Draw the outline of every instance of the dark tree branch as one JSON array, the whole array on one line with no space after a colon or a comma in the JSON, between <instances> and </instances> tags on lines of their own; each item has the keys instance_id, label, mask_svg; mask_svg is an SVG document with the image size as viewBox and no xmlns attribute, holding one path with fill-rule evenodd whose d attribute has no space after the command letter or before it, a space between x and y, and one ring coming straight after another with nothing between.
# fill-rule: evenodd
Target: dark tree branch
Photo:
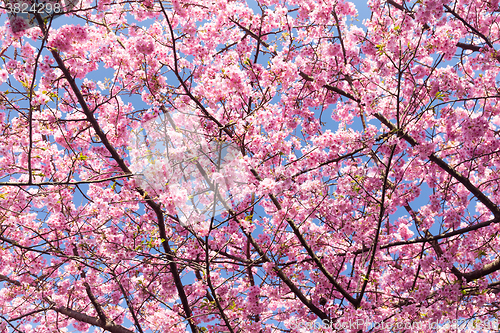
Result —
<instances>
[{"instance_id":1,"label":"dark tree branch","mask_svg":"<svg viewBox=\"0 0 500 333\"><path fill-rule=\"evenodd\" d=\"M210 292L213 296L213 300L219 312L220 317L222 318L226 326L230 333L235 333L228 318L223 309L218 296L212 282L210 268L210 259L209 248L207 245L205 248L205 264L206 270L207 284L210 290ZM208 244L209 242L208 235L205 239L205 243Z\"/></svg>"},{"instance_id":2,"label":"dark tree branch","mask_svg":"<svg viewBox=\"0 0 500 333\"><path fill-rule=\"evenodd\" d=\"M21 283L18 281L10 279L9 277L2 274L0 274L0 281L4 281L8 282L17 286L21 286Z\"/></svg>"},{"instance_id":3,"label":"dark tree branch","mask_svg":"<svg viewBox=\"0 0 500 333\"><path fill-rule=\"evenodd\" d=\"M322 320L329 318L327 314L314 305L301 291L285 274L283 271L275 266L273 266L273 270L277 275L290 289L304 305L305 305L315 314ZM249 232L245 231L242 226L242 230L246 236L250 241L257 252L262 258L266 262L273 263L266 254L266 252L262 249ZM240 225L243 224L234 216ZM233 215L235 212L229 212Z\"/></svg>"},{"instance_id":4,"label":"dark tree branch","mask_svg":"<svg viewBox=\"0 0 500 333\"><path fill-rule=\"evenodd\" d=\"M469 50L477 52L480 51L481 47L475 45L469 44L458 42L457 45L457 47L459 47L465 50Z\"/></svg>"},{"instance_id":5,"label":"dark tree branch","mask_svg":"<svg viewBox=\"0 0 500 333\"><path fill-rule=\"evenodd\" d=\"M133 307L133 305L130 300L128 296L127 292L121 283L118 279L118 278L113 271L113 276L121 291L124 296L124 298L126 302L128 308L134 321L134 323L139 333L144 333L138 319L136 312Z\"/></svg>"},{"instance_id":6,"label":"dark tree branch","mask_svg":"<svg viewBox=\"0 0 500 333\"><path fill-rule=\"evenodd\" d=\"M448 6L444 5L448 12L450 13L459 20L475 34L485 41L485 43L493 49L494 48L491 42L485 35L481 33L462 18L454 11ZM482 48L479 46L459 42L455 45L465 50L470 50L475 52L479 52ZM387 3L400 10L406 13L411 17L414 18L414 15L405 8L392 0L386 0ZM424 27L425 30L430 29L430 28L425 22ZM494 57L500 62L500 55Z\"/></svg>"},{"instance_id":7,"label":"dark tree branch","mask_svg":"<svg viewBox=\"0 0 500 333\"><path fill-rule=\"evenodd\" d=\"M500 210L496 204L495 204L474 185L470 181L469 179L461 174L451 167L439 157L438 158L433 152L428 158L464 186L483 204L490 210L496 219L500 219ZM393 132L397 133L398 137L402 138L406 141L413 147L418 146L418 142L414 139L409 134L398 128L393 124L384 116L380 114L373 115Z\"/></svg>"},{"instance_id":8,"label":"dark tree branch","mask_svg":"<svg viewBox=\"0 0 500 333\"><path fill-rule=\"evenodd\" d=\"M73 310L67 307L52 307L52 310L69 317L88 324L103 328L103 329L108 331L112 333L134 333L134 331L127 329L120 325L115 324L109 321L102 323L100 319L93 317L87 315L78 311Z\"/></svg>"},{"instance_id":9,"label":"dark tree branch","mask_svg":"<svg viewBox=\"0 0 500 333\"><path fill-rule=\"evenodd\" d=\"M356 300L338 283L333 275L329 273L315 253L309 245L303 236L298 227L292 219L287 218L285 219L292 229L295 235L299 240L301 244L306 250L309 255L320 270L330 282L350 303L354 305L356 304ZM282 206L277 199L273 194L269 194L269 198L270 198L274 205L278 210L282 210ZM258 181L262 181L262 179L254 168L249 169Z\"/></svg>"},{"instance_id":10,"label":"dark tree branch","mask_svg":"<svg viewBox=\"0 0 500 333\"><path fill-rule=\"evenodd\" d=\"M384 181L382 189L380 205L380 209L377 227L371 251L371 255L370 260L366 274L365 273L363 284L359 294L356 300L356 306L360 307L359 306L363 297L369 278L374 261L377 248L381 225L385 215L385 206L386 192L388 188L389 176L390 169L396 146L393 145L387 164L384 176Z\"/></svg>"},{"instance_id":11,"label":"dark tree branch","mask_svg":"<svg viewBox=\"0 0 500 333\"><path fill-rule=\"evenodd\" d=\"M132 174L123 174L125 175L120 175L106 178L102 179L91 180L73 181L65 181L59 182L55 181L39 182L38 183L34 182L31 183L27 182L0 182L0 186L17 186L15 187L24 186L47 186L68 185L91 184L104 182L111 181L116 179L129 178L135 176Z\"/></svg>"},{"instance_id":12,"label":"dark tree branch","mask_svg":"<svg viewBox=\"0 0 500 333\"><path fill-rule=\"evenodd\" d=\"M456 18L463 23L466 27L470 29L472 33L478 36L485 41L485 43L493 49L494 49L494 47L490 40L483 34L480 32L466 21L447 5L443 5L449 13L450 13Z\"/></svg>"},{"instance_id":13,"label":"dark tree branch","mask_svg":"<svg viewBox=\"0 0 500 333\"><path fill-rule=\"evenodd\" d=\"M161 242L163 248L169 261L169 267L175 283L177 291L181 300L185 314L187 320L193 333L197 333L198 329L192 319L192 313L180 276L177 266L174 260L175 257L168 243L163 213L161 205L157 203L141 188L137 186L136 190L144 199L147 204L156 214ZM116 150L111 144L100 127L92 112L89 108L81 92L76 83L57 50L53 49L51 51L53 56L75 95L87 119L105 147L109 152L120 168L126 175L132 175L132 173ZM37 17L39 25L43 33L46 33L46 27L41 17Z\"/></svg>"}]
</instances>

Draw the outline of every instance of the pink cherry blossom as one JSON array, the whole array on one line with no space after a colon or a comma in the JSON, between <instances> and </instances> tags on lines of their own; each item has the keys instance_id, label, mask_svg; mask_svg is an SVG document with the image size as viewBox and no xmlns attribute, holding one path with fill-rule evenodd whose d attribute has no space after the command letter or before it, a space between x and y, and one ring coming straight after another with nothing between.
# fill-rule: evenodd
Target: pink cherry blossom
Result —
<instances>
[{"instance_id":1,"label":"pink cherry blossom","mask_svg":"<svg viewBox=\"0 0 500 333\"><path fill-rule=\"evenodd\" d=\"M8 77L8 72L6 70L2 69L0 71L0 83L3 83L7 81Z\"/></svg>"},{"instance_id":2,"label":"pink cherry blossom","mask_svg":"<svg viewBox=\"0 0 500 333\"><path fill-rule=\"evenodd\" d=\"M38 332L106 330L113 332L383 332L409 330L423 332L496 331L500 272L499 246L500 196L500 112L498 90L500 39L498 1L454 1L446 0L398 1L372 0L365 2L301 0L216 1L129 2L84 0L52 22L48 20L41 26L10 15L1 29L0 110L0 332Z\"/></svg>"}]
</instances>

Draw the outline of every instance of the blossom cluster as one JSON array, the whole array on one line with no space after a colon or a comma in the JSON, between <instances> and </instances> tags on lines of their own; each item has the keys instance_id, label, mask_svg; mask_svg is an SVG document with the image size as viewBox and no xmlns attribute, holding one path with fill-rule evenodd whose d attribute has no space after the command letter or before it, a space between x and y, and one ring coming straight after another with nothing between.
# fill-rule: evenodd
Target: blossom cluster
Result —
<instances>
[{"instance_id":1,"label":"blossom cluster","mask_svg":"<svg viewBox=\"0 0 500 333\"><path fill-rule=\"evenodd\" d=\"M480 319L484 325L498 313L500 226L500 102L498 92L500 36L499 0L367 1L371 15L356 21L362 2L305 0L257 0L254 6L242 1L216 0L128 1L86 0L69 11L66 26L48 20L27 31L13 21L0 26L0 139L0 332L20 331L44 333L67 330L89 331L99 326L114 332L199 332L354 331L369 329L376 331L414 330L426 333L450 331L455 323L442 320L453 316L461 328Z\"/></svg>"}]
</instances>

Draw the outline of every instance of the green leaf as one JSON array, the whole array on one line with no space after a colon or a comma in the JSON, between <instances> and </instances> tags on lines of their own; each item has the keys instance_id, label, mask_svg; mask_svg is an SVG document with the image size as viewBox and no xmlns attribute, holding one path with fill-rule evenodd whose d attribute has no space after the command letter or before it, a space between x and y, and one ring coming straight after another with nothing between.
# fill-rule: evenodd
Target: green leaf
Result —
<instances>
[{"instance_id":1,"label":"green leaf","mask_svg":"<svg viewBox=\"0 0 500 333\"><path fill-rule=\"evenodd\" d=\"M81 153L80 154L77 158L79 160L87 160L88 158L88 156L84 155Z\"/></svg>"},{"instance_id":2,"label":"green leaf","mask_svg":"<svg viewBox=\"0 0 500 333\"><path fill-rule=\"evenodd\" d=\"M475 251L475 252L477 256L477 258L480 258L488 254L483 250L480 249L480 250Z\"/></svg>"},{"instance_id":3,"label":"green leaf","mask_svg":"<svg viewBox=\"0 0 500 333\"><path fill-rule=\"evenodd\" d=\"M442 92L438 91L437 93L436 91L436 98L442 101L444 101L443 97L445 97L445 94Z\"/></svg>"},{"instance_id":4,"label":"green leaf","mask_svg":"<svg viewBox=\"0 0 500 333\"><path fill-rule=\"evenodd\" d=\"M378 49L378 54L381 55L379 54L384 54L384 45L380 44L378 45L376 45L377 51Z\"/></svg>"}]
</instances>

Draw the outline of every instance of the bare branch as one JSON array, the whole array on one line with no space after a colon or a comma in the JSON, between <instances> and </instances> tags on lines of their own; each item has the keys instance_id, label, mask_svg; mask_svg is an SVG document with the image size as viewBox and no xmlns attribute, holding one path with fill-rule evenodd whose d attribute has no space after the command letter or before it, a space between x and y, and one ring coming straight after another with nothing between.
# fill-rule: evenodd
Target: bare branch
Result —
<instances>
[{"instance_id":1,"label":"bare branch","mask_svg":"<svg viewBox=\"0 0 500 333\"><path fill-rule=\"evenodd\" d=\"M82 322L90 324L95 326L100 327L112 333L134 333L134 331L127 329L120 325L115 324L109 321L102 323L100 319L93 317L87 315L81 312L65 307L52 307L52 310L64 315Z\"/></svg>"}]
</instances>

